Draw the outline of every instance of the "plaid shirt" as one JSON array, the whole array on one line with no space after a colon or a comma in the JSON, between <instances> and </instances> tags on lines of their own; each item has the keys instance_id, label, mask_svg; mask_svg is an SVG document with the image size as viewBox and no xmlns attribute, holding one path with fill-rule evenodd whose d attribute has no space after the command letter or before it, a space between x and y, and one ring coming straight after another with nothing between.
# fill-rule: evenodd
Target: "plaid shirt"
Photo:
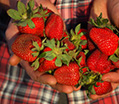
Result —
<instances>
[{"instance_id":1,"label":"plaid shirt","mask_svg":"<svg viewBox=\"0 0 119 104\"><path fill-rule=\"evenodd\" d=\"M57 91L51 88L50 86L42 84L35 82L32 80L30 78L27 74L24 69L23 69L19 66L14 66L14 67L9 65L8 62L10 56L8 50L6 43L2 40L0 42L0 104L58 104L59 96L60 93ZM89 14L89 5L91 2L91 0L79 0L81 1L75 0L57 0L56 3L55 3L58 10L61 14L66 24L68 29L73 28L76 24L81 23L82 23L83 26L86 27L86 21L88 20ZM107 97L96 100L94 100L88 99L88 98L85 91L81 90L72 92L71 94L67 94L68 102L68 104L119 104L119 88L117 88L108 96ZM2 34L0 30L0 35L5 33L3 33ZM1 36L0 38L1 40Z\"/></svg>"}]
</instances>

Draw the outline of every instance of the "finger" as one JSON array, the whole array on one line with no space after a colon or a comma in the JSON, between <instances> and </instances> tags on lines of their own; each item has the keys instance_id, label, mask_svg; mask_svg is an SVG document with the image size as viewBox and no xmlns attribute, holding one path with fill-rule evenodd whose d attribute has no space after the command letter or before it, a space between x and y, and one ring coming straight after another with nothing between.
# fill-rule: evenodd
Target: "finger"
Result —
<instances>
[{"instance_id":1,"label":"finger","mask_svg":"<svg viewBox=\"0 0 119 104\"><path fill-rule=\"evenodd\" d=\"M51 85L56 85L57 82L55 77L51 75L47 74L42 74L38 79L40 83Z\"/></svg>"},{"instance_id":2,"label":"finger","mask_svg":"<svg viewBox=\"0 0 119 104\"><path fill-rule=\"evenodd\" d=\"M102 14L103 19L104 18L108 18L107 9L107 0L102 0L104 1L100 0L94 0L93 3L93 5L91 7L90 14L90 18L93 18L95 21L100 14L101 12ZM88 29L90 30L92 26L91 24L88 24Z\"/></svg>"},{"instance_id":3,"label":"finger","mask_svg":"<svg viewBox=\"0 0 119 104\"><path fill-rule=\"evenodd\" d=\"M110 72L106 74L105 74L102 76L102 80L105 81L112 82L119 83L119 70L115 72Z\"/></svg>"},{"instance_id":4,"label":"finger","mask_svg":"<svg viewBox=\"0 0 119 104\"><path fill-rule=\"evenodd\" d=\"M22 59L14 54L10 57L9 62L9 64L13 66L17 65L21 60Z\"/></svg>"},{"instance_id":5,"label":"finger","mask_svg":"<svg viewBox=\"0 0 119 104\"><path fill-rule=\"evenodd\" d=\"M36 70L36 71L33 70L33 66L32 68L27 61L22 60L20 63L22 67L26 70L27 73L31 78L33 80L44 84L55 85L57 82L54 76L47 74L44 72L40 72Z\"/></svg>"},{"instance_id":6,"label":"finger","mask_svg":"<svg viewBox=\"0 0 119 104\"><path fill-rule=\"evenodd\" d=\"M99 98L103 98L108 96L112 93L110 91L109 93L101 95L95 95L91 94L90 97L91 99L95 100ZM117 83L112 83L112 90L116 89L119 84Z\"/></svg>"},{"instance_id":7,"label":"finger","mask_svg":"<svg viewBox=\"0 0 119 104\"><path fill-rule=\"evenodd\" d=\"M77 87L77 89L74 85L73 88L74 89L72 90L77 91L81 89L81 86Z\"/></svg>"},{"instance_id":8,"label":"finger","mask_svg":"<svg viewBox=\"0 0 119 104\"><path fill-rule=\"evenodd\" d=\"M73 87L71 86L59 84L57 83L56 85L52 85L51 87L57 90L57 91L69 94L69 93L73 92Z\"/></svg>"},{"instance_id":9,"label":"finger","mask_svg":"<svg viewBox=\"0 0 119 104\"><path fill-rule=\"evenodd\" d=\"M108 0L107 5L108 10L107 8L108 12L109 17L114 24L119 28L119 0Z\"/></svg>"}]
</instances>

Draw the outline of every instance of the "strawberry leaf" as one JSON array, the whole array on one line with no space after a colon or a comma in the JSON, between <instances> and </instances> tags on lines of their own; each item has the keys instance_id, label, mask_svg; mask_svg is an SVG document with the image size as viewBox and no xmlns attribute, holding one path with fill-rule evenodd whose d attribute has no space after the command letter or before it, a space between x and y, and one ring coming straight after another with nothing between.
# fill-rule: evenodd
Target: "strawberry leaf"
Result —
<instances>
[{"instance_id":1,"label":"strawberry leaf","mask_svg":"<svg viewBox=\"0 0 119 104\"><path fill-rule=\"evenodd\" d=\"M30 0L28 3L27 8L31 10L33 9L35 4L34 1L35 0Z\"/></svg>"},{"instance_id":2,"label":"strawberry leaf","mask_svg":"<svg viewBox=\"0 0 119 104\"><path fill-rule=\"evenodd\" d=\"M39 11L39 7L38 7L33 10L33 14L37 13Z\"/></svg>"},{"instance_id":3,"label":"strawberry leaf","mask_svg":"<svg viewBox=\"0 0 119 104\"><path fill-rule=\"evenodd\" d=\"M39 14L37 13L32 16L33 18L36 17L43 17Z\"/></svg>"},{"instance_id":4,"label":"strawberry leaf","mask_svg":"<svg viewBox=\"0 0 119 104\"><path fill-rule=\"evenodd\" d=\"M75 31L76 35L77 35L81 27L81 24L79 24L75 27Z\"/></svg>"},{"instance_id":5,"label":"strawberry leaf","mask_svg":"<svg viewBox=\"0 0 119 104\"><path fill-rule=\"evenodd\" d=\"M34 23L30 18L27 22L29 27L32 29L35 28L35 24Z\"/></svg>"},{"instance_id":6,"label":"strawberry leaf","mask_svg":"<svg viewBox=\"0 0 119 104\"><path fill-rule=\"evenodd\" d=\"M9 9L7 12L7 13L11 18L15 20L19 20L22 19L18 11L13 9Z\"/></svg>"},{"instance_id":7,"label":"strawberry leaf","mask_svg":"<svg viewBox=\"0 0 119 104\"><path fill-rule=\"evenodd\" d=\"M46 54L44 57L45 59L51 61L49 60L53 60L56 56L52 51L49 51L45 52Z\"/></svg>"},{"instance_id":8,"label":"strawberry leaf","mask_svg":"<svg viewBox=\"0 0 119 104\"><path fill-rule=\"evenodd\" d=\"M61 55L63 63L67 65L68 66L72 58L71 56L70 58L70 56L66 54L63 54Z\"/></svg>"},{"instance_id":9,"label":"strawberry leaf","mask_svg":"<svg viewBox=\"0 0 119 104\"><path fill-rule=\"evenodd\" d=\"M85 48L84 53L86 56L89 52L89 50L87 49L86 50Z\"/></svg>"},{"instance_id":10,"label":"strawberry leaf","mask_svg":"<svg viewBox=\"0 0 119 104\"><path fill-rule=\"evenodd\" d=\"M27 20L22 20L24 21L20 21L15 25L19 26L23 26L23 27L27 25L27 21L26 23Z\"/></svg>"},{"instance_id":11,"label":"strawberry leaf","mask_svg":"<svg viewBox=\"0 0 119 104\"><path fill-rule=\"evenodd\" d=\"M90 89L91 94L96 94L94 87L92 85L89 87Z\"/></svg>"},{"instance_id":12,"label":"strawberry leaf","mask_svg":"<svg viewBox=\"0 0 119 104\"><path fill-rule=\"evenodd\" d=\"M46 46L52 49L56 48L55 47L55 40L53 39L49 40L46 40L46 43L44 43L45 45Z\"/></svg>"},{"instance_id":13,"label":"strawberry leaf","mask_svg":"<svg viewBox=\"0 0 119 104\"><path fill-rule=\"evenodd\" d=\"M18 1L18 5L17 6L19 14L22 15L25 13L26 13L26 11L25 4L20 1Z\"/></svg>"},{"instance_id":14,"label":"strawberry leaf","mask_svg":"<svg viewBox=\"0 0 119 104\"><path fill-rule=\"evenodd\" d=\"M82 45L86 45L87 44L87 40L83 40L79 43Z\"/></svg>"},{"instance_id":15,"label":"strawberry leaf","mask_svg":"<svg viewBox=\"0 0 119 104\"><path fill-rule=\"evenodd\" d=\"M39 58L37 58L32 64L31 66L34 67L34 71L36 71L39 67L40 63L39 65Z\"/></svg>"},{"instance_id":16,"label":"strawberry leaf","mask_svg":"<svg viewBox=\"0 0 119 104\"><path fill-rule=\"evenodd\" d=\"M35 50L40 51L40 48L37 42L35 41L33 41L33 46L37 49Z\"/></svg>"},{"instance_id":17,"label":"strawberry leaf","mask_svg":"<svg viewBox=\"0 0 119 104\"><path fill-rule=\"evenodd\" d=\"M41 58L45 57L46 53L47 52L43 52L37 57Z\"/></svg>"},{"instance_id":18,"label":"strawberry leaf","mask_svg":"<svg viewBox=\"0 0 119 104\"><path fill-rule=\"evenodd\" d=\"M70 31L70 33L72 36L76 34L74 32L72 28Z\"/></svg>"},{"instance_id":19,"label":"strawberry leaf","mask_svg":"<svg viewBox=\"0 0 119 104\"><path fill-rule=\"evenodd\" d=\"M62 62L60 58L58 56L55 61L55 65L60 67L61 65L62 67Z\"/></svg>"},{"instance_id":20,"label":"strawberry leaf","mask_svg":"<svg viewBox=\"0 0 119 104\"><path fill-rule=\"evenodd\" d=\"M79 58L77 61L79 66L83 57L81 57L83 56L79 57Z\"/></svg>"},{"instance_id":21,"label":"strawberry leaf","mask_svg":"<svg viewBox=\"0 0 119 104\"><path fill-rule=\"evenodd\" d=\"M109 59L115 62L119 61L119 58L114 54L110 56Z\"/></svg>"},{"instance_id":22,"label":"strawberry leaf","mask_svg":"<svg viewBox=\"0 0 119 104\"><path fill-rule=\"evenodd\" d=\"M39 54L39 52L34 52L32 53L33 57L40 55Z\"/></svg>"}]
</instances>

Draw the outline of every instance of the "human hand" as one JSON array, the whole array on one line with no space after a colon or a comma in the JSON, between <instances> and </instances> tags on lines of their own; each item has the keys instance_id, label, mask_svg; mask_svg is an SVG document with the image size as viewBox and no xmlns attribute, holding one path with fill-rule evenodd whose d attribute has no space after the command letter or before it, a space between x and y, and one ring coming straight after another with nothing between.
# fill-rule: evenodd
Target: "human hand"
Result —
<instances>
[{"instance_id":1,"label":"human hand","mask_svg":"<svg viewBox=\"0 0 119 104\"><path fill-rule=\"evenodd\" d=\"M112 90L116 89L119 84L119 69L115 72L110 72L106 74L105 73L102 77L102 80L105 81L111 82L112 88ZM96 99L105 97L109 96L111 92L108 93L103 95L90 95L90 98L94 100L96 100Z\"/></svg>"},{"instance_id":2,"label":"human hand","mask_svg":"<svg viewBox=\"0 0 119 104\"><path fill-rule=\"evenodd\" d=\"M80 87L76 89L74 86L70 86L58 84L54 76L47 74L44 72L35 71L34 72L33 67L30 66L28 62L21 59L19 57L12 53L12 51L10 50L11 54L12 54L9 61L11 65L18 65L16 64L20 63L20 65L24 68L27 73L31 78L33 80L43 84L47 84L54 88L55 89L61 92L67 93L71 93L73 90L77 90L81 88ZM10 22L8 27L6 31L6 38L8 43L9 49L10 49L12 44L19 34L19 31L16 25L15 25L11 22ZM56 10L55 13L57 12Z\"/></svg>"},{"instance_id":3,"label":"human hand","mask_svg":"<svg viewBox=\"0 0 119 104\"><path fill-rule=\"evenodd\" d=\"M12 66L13 64L13 66L18 64L19 62L20 64L23 68L31 78L33 80L43 84L47 84L51 86L53 88L61 92L68 93L70 93L74 90L78 90L80 87L78 89L74 88L76 87L64 85L58 84L54 76L47 74L44 72L40 72L36 70L36 71L33 70L33 66L32 68L28 62L21 59L17 56L15 54L11 53L12 54L14 54L10 57L9 62ZM14 37L15 35L16 38L19 34L19 32L17 28L14 24L10 22L8 28L6 32L7 40L10 49L11 47L11 45L15 38ZM13 36L13 39L9 37L11 34L16 34Z\"/></svg>"},{"instance_id":4,"label":"human hand","mask_svg":"<svg viewBox=\"0 0 119 104\"><path fill-rule=\"evenodd\" d=\"M119 8L119 1L117 0L102 0L104 1L100 0L94 0L93 5L91 9L90 16L91 19L92 17L95 21L96 17L97 17L101 14L99 13L102 13L102 17L105 18L109 19L110 21L110 23L112 23L118 27L119 29L119 14L118 16ZM119 84L119 78L118 73L119 75L119 70L115 71L117 72L110 72L108 73L103 75L102 80L111 82L112 86L113 91L115 89L116 89ZM98 95L90 95L90 98L95 99L96 99L108 96L110 93L105 94L100 96ZM88 27L90 30L91 26L90 23L88 26L90 27Z\"/></svg>"}]
</instances>

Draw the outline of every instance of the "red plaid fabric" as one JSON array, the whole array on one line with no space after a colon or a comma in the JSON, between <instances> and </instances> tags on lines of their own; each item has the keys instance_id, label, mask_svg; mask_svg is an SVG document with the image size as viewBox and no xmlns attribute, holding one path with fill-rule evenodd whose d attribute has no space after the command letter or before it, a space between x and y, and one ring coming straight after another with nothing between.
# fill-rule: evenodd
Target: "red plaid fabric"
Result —
<instances>
[{"instance_id":1,"label":"red plaid fabric","mask_svg":"<svg viewBox=\"0 0 119 104\"><path fill-rule=\"evenodd\" d=\"M14 67L9 65L8 62L10 56L8 50L6 43L0 41L0 104L58 104L59 96L59 92L58 92L50 87L50 86L37 83L37 82L32 81L25 71L25 70L18 66L14 66ZM77 24L81 23L83 27L87 28L87 22L89 17L89 13L91 2L91 0L56 0L56 6L58 10L61 14L66 24L68 30L75 27ZM100 99L96 100L92 100L88 98L85 91L81 90L72 92L71 94L67 94L68 102L68 104L119 104L119 87L113 91L110 95L105 98Z\"/></svg>"},{"instance_id":2,"label":"red plaid fabric","mask_svg":"<svg viewBox=\"0 0 119 104\"><path fill-rule=\"evenodd\" d=\"M82 28L87 28L87 22L89 18L90 10L92 3L93 0L56 0L56 6L59 12L60 12L63 19L66 25L67 29L67 30L71 30L70 29L75 27L77 24L81 23ZM86 92L82 90L76 91L75 91L72 93L71 94L67 94L69 104L119 104L119 87L113 91L108 97L96 100L92 100L87 97Z\"/></svg>"},{"instance_id":3,"label":"red plaid fabric","mask_svg":"<svg viewBox=\"0 0 119 104\"><path fill-rule=\"evenodd\" d=\"M10 55L9 56L7 45L5 43L1 42L0 45L0 104L57 104L58 98L59 100L59 93L55 90L50 87L51 86L41 84L36 82L32 81L25 71L25 70L18 66L16 66L14 67L9 65L8 62Z\"/></svg>"},{"instance_id":4,"label":"red plaid fabric","mask_svg":"<svg viewBox=\"0 0 119 104\"><path fill-rule=\"evenodd\" d=\"M90 10L91 5L93 0L56 0L56 6L59 12L60 12L63 19L66 25L67 29L67 30L71 30L70 29L75 27L77 24L81 23L83 28L86 28L87 26L87 22L89 18Z\"/></svg>"}]
</instances>

